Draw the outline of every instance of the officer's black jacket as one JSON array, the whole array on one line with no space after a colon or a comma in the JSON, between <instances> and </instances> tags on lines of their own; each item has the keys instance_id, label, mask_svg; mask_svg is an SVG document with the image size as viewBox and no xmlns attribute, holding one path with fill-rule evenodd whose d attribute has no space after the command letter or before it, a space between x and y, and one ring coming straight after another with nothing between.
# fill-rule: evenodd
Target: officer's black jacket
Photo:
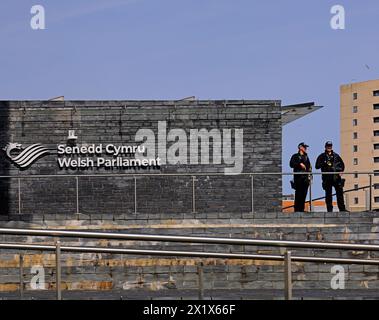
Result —
<instances>
[{"instance_id":1,"label":"officer's black jacket","mask_svg":"<svg viewBox=\"0 0 379 320\"><path fill-rule=\"evenodd\" d=\"M293 154L290 160L290 167L293 168L293 172L307 172L311 171L311 164L307 154L306 153L302 155L298 152L298 153ZM294 181L297 182L303 180L308 179L308 174L306 175L294 175ZM305 165L306 169L305 170L299 165L302 163Z\"/></svg>"},{"instance_id":2,"label":"officer's black jacket","mask_svg":"<svg viewBox=\"0 0 379 320\"><path fill-rule=\"evenodd\" d=\"M332 151L330 155L329 156L327 152L325 152L319 155L316 161L315 168L317 169L321 169L322 172L343 172L345 169L345 165L342 159L338 154L333 151ZM332 180L334 175L322 175L322 179L325 180Z\"/></svg>"}]
</instances>

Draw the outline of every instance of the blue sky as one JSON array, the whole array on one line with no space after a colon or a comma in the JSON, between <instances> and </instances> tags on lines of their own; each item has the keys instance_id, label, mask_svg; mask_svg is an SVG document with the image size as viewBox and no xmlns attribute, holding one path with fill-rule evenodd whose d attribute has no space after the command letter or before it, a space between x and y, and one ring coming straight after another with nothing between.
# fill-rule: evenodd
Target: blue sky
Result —
<instances>
[{"instance_id":1,"label":"blue sky","mask_svg":"<svg viewBox=\"0 0 379 320\"><path fill-rule=\"evenodd\" d=\"M46 99L63 94L68 99L178 99L193 95L200 99L280 99L286 104L314 101L326 108L286 127L283 131L283 170L288 171L288 159L302 140L311 145L310 153L313 162L322 149L325 140L334 140L339 151L339 86L344 83L379 78L378 42L379 18L379 0L348 1L340 0L320 0L314 1L292 0L283 1L275 0L256 1L252 0L69 0L62 1L32 0L2 0L0 6L0 70L1 74L0 99ZM30 7L41 3L46 9L46 30L35 31L30 28ZM330 29L331 7L336 4L344 5L346 12L346 30L334 30ZM290 190L285 182L285 192Z\"/></svg>"}]
</instances>

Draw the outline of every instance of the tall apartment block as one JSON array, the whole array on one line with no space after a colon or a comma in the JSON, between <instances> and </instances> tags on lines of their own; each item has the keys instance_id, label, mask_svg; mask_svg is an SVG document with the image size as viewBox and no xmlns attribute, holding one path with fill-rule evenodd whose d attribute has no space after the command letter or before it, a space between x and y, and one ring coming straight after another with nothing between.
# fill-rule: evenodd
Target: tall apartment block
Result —
<instances>
[{"instance_id":1,"label":"tall apartment block","mask_svg":"<svg viewBox=\"0 0 379 320\"><path fill-rule=\"evenodd\" d=\"M354 189L354 191L347 193L346 198L348 208L352 211L366 210L369 206L369 199L371 194L371 201L373 209L379 208L379 80L372 80L363 82L341 85L340 90L340 125L341 155L345 163L346 167L345 171L358 172L377 172L372 175L372 182L374 186L370 194L369 188L359 189L370 185L370 177L366 174L361 174L345 175L346 181L345 190Z\"/></svg>"}]
</instances>

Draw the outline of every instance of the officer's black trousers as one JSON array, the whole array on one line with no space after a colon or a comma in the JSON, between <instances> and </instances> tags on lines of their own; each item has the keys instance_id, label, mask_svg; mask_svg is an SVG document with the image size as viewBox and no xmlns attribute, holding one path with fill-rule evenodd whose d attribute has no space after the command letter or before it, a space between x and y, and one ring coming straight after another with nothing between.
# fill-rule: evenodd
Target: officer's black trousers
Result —
<instances>
[{"instance_id":1,"label":"officer's black trousers","mask_svg":"<svg viewBox=\"0 0 379 320\"><path fill-rule=\"evenodd\" d=\"M341 185L340 181L336 180L338 181L325 181L323 184L325 192L325 200L328 213L333 211L333 199L332 195L333 191L332 188L334 187L336 192L337 202L337 206L338 204L339 211L346 211L344 200L343 192L343 188Z\"/></svg>"},{"instance_id":2,"label":"officer's black trousers","mask_svg":"<svg viewBox=\"0 0 379 320\"><path fill-rule=\"evenodd\" d=\"M306 199L309 186L309 182L306 180L302 181L297 181L296 183L295 198L294 211L297 212L304 212L305 210L305 201Z\"/></svg>"}]
</instances>

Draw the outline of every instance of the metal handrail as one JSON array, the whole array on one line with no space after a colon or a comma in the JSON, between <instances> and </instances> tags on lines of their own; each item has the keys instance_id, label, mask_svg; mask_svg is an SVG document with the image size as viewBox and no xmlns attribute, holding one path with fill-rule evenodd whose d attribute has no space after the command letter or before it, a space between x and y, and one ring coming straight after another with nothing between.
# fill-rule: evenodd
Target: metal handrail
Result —
<instances>
[{"instance_id":1,"label":"metal handrail","mask_svg":"<svg viewBox=\"0 0 379 320\"><path fill-rule=\"evenodd\" d=\"M118 248L93 247L79 246L63 246L61 245L59 250L67 252L94 253L122 254L137 255L167 256L184 257L212 258L225 259L238 259L261 260L280 261L284 260L284 255L245 254L241 253L225 253L209 252L183 251L161 250L132 249ZM379 260L371 259L352 259L344 258L322 257L292 256L292 261L296 262L309 262L332 263L352 264L375 265L379 265ZM0 243L0 249L13 249L39 251L56 251L56 246L50 245L18 244L20 243Z\"/></svg>"},{"instance_id":2,"label":"metal handrail","mask_svg":"<svg viewBox=\"0 0 379 320\"><path fill-rule=\"evenodd\" d=\"M79 231L53 230L31 229L0 228L0 235L14 235L37 236L62 237L77 238L87 238L104 239L123 240L146 241L180 242L191 243L215 244L236 245L244 245L267 246L279 247L298 248L325 249L356 250L379 251L379 245L358 244L327 242L310 242L300 241L278 240L251 239L239 238L204 237L186 236L153 235L139 234L116 233Z\"/></svg>"},{"instance_id":3,"label":"metal handrail","mask_svg":"<svg viewBox=\"0 0 379 320\"><path fill-rule=\"evenodd\" d=\"M18 179L18 212L20 215L22 210L21 191L21 180L25 179L48 178L74 178L76 182L76 214L80 214L79 187L79 179L90 178L118 177L133 178L134 180L134 212L136 215L138 210L137 197L137 177L192 177L192 212L196 213L196 189L195 185L197 177L216 176L225 176L225 173L217 172L203 172L201 173L138 173L94 174L64 174L42 175L38 174L34 175L4 175L0 176L0 179ZM254 213L254 176L276 176L309 175L311 176L316 175L333 175L338 174L340 175L365 174L369 175L370 184L369 187L369 196L368 209L372 211L372 190L373 186L371 177L377 173L373 171L355 171L351 172L247 172L232 174L229 176L234 176L251 177L251 213ZM309 197L310 211L312 211L312 183L310 183L309 189ZM293 206L290 206L286 208L282 208L283 211Z\"/></svg>"},{"instance_id":4,"label":"metal handrail","mask_svg":"<svg viewBox=\"0 0 379 320\"><path fill-rule=\"evenodd\" d=\"M136 215L138 210L137 197L137 177L192 177L192 213L196 213L196 189L195 185L197 177L217 176L222 177L226 176L225 173L217 172L187 173L135 173L97 174L62 174L42 175L38 174L34 175L4 175L0 176L0 179L18 179L18 212L20 215L22 210L21 191L21 182L23 179L50 178L74 178L76 182L76 214L80 214L79 187L79 179L88 178L101 178L110 177L115 178L120 177L130 178L134 179L134 212ZM369 189L369 199L365 206L371 211L372 209L372 190L374 186L372 183L372 176L378 174L374 171L330 172L314 172L247 172L232 174L229 176L234 176L251 177L251 213L254 213L254 177L259 176L277 176L310 175L310 176L317 175L354 175L359 174L364 175L368 175L370 180ZM309 184L309 197L310 211L312 211L312 183ZM293 205L282 209L283 210L293 207Z\"/></svg>"},{"instance_id":5,"label":"metal handrail","mask_svg":"<svg viewBox=\"0 0 379 320\"><path fill-rule=\"evenodd\" d=\"M356 188L345 190L343 190L343 194L346 194L351 192L355 192L361 190L365 190L365 189L374 187L374 185L367 185L365 186ZM305 201L305 205L306 204L319 200L325 199L327 197L325 196L320 196L322 197L313 198L309 200ZM289 209L294 207L296 205L291 205L289 206L283 207L282 210L284 210ZM336 196L336 193L332 193L332 196Z\"/></svg>"},{"instance_id":6,"label":"metal handrail","mask_svg":"<svg viewBox=\"0 0 379 320\"><path fill-rule=\"evenodd\" d=\"M61 178L74 177L122 177L151 176L184 176L188 177L195 176L226 176L225 173L217 172L205 172L201 173L132 173L96 174L51 174L53 175L46 174L16 175L0 175L0 179L16 178L56 178L63 177ZM228 174L227 176L255 176L278 175L283 175L281 176L290 175L328 175L343 174L341 175L363 174L367 175L371 174L373 175L379 173L374 171L346 171L342 172L338 171L332 172L315 172L312 171L308 172L244 172L240 173Z\"/></svg>"},{"instance_id":7,"label":"metal handrail","mask_svg":"<svg viewBox=\"0 0 379 320\"><path fill-rule=\"evenodd\" d=\"M302 256L292 256L288 249L284 255L269 255L237 253L198 252L194 251L145 250L120 248L89 247L81 246L62 246L59 239L55 245L45 245L10 243L0 243L0 249L10 249L42 251L55 251L57 272L56 273L56 295L58 300L62 300L61 283L61 252L77 252L140 255L187 257L229 259L242 259L259 260L284 261L285 265L285 295L286 299L292 299L292 276L291 265L292 261L297 262L331 263L348 264L379 265L379 259L355 259L328 257ZM271 240L245 239L216 238L206 237L174 236L111 233L51 230L21 229L0 228L0 235L18 235L41 236L64 237L89 238L133 240L150 241L183 242L235 245L236 244L245 245L268 246L311 248L315 249L319 248L349 250L356 250L379 251L379 245L371 245L336 243ZM20 294L23 298L23 257L20 253ZM203 297L202 276L202 270L199 271L199 297Z\"/></svg>"}]
</instances>

